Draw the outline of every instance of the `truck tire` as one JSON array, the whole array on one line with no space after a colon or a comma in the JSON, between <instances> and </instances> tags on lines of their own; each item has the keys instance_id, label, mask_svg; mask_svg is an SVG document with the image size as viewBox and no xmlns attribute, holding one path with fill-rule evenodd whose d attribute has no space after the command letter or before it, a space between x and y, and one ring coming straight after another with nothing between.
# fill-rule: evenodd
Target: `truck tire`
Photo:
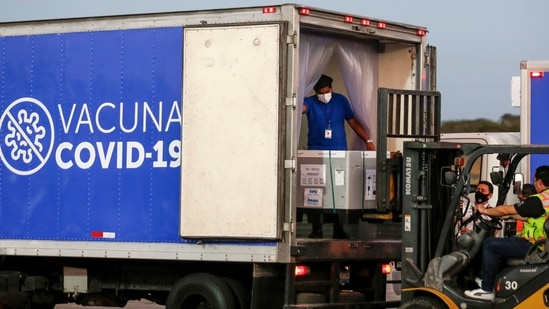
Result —
<instances>
[{"instance_id":1,"label":"truck tire","mask_svg":"<svg viewBox=\"0 0 549 309\"><path fill-rule=\"evenodd\" d=\"M239 281L233 278L223 277L223 281L228 285L231 290L236 301L237 307L235 308L242 309L250 309L251 301L251 297L250 293L243 284Z\"/></svg>"},{"instance_id":2,"label":"truck tire","mask_svg":"<svg viewBox=\"0 0 549 309\"><path fill-rule=\"evenodd\" d=\"M220 278L214 275L206 273L193 273L179 280L172 288L168 296L166 303L166 309L237 309L235 299L231 290L227 284Z\"/></svg>"},{"instance_id":3,"label":"truck tire","mask_svg":"<svg viewBox=\"0 0 549 309\"><path fill-rule=\"evenodd\" d=\"M447 309L448 307L439 300L433 297L426 296L422 296L413 299L402 304L399 308L400 309Z\"/></svg>"},{"instance_id":4,"label":"truck tire","mask_svg":"<svg viewBox=\"0 0 549 309\"><path fill-rule=\"evenodd\" d=\"M341 291L339 294L339 303L344 303L365 302L367 300L366 299L365 295L359 292L347 291Z\"/></svg>"},{"instance_id":5,"label":"truck tire","mask_svg":"<svg viewBox=\"0 0 549 309\"><path fill-rule=\"evenodd\" d=\"M300 305L301 304L319 304L326 303L327 299L326 295L318 293L313 293L301 292L303 293L298 293L296 297L296 304Z\"/></svg>"}]
</instances>

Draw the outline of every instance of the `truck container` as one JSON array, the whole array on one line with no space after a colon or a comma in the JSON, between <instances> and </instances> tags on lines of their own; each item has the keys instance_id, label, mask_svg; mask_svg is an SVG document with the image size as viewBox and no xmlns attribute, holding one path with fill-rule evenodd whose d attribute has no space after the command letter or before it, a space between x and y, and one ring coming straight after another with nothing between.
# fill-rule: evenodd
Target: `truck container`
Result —
<instances>
[{"instance_id":1,"label":"truck container","mask_svg":"<svg viewBox=\"0 0 549 309\"><path fill-rule=\"evenodd\" d=\"M542 61L526 60L520 62L520 76L513 77L511 91L513 106L520 106L520 133L521 143L526 145L541 144L549 144L549 137L546 133L546 122L549 116L549 112L547 109L547 103L549 99L549 60ZM547 164L549 156L543 155L533 155L528 157L522 171L525 177L524 182L528 183L533 181L532 177L536 168L540 165Z\"/></svg>"},{"instance_id":2,"label":"truck container","mask_svg":"<svg viewBox=\"0 0 549 309\"><path fill-rule=\"evenodd\" d=\"M402 143L389 140L388 136L437 140L441 109L426 109L432 94L421 92L435 86L435 48L427 45L425 27L293 4L272 6L2 23L0 27L0 256L0 290L26 293L36 308L52 308L59 303L104 306L124 306L128 300L148 299L171 308L337 308L386 307L386 267L401 257L398 194L387 185L399 166L388 164L387 154L397 154ZM335 90L348 96L357 116L379 148L374 156L349 133L349 151L336 156L356 172L346 176L319 155L312 164L339 175L337 191L345 194L336 200L325 198L327 212L341 213L350 239L307 239L307 222L296 215L306 191L301 184L306 131L301 112L302 102L322 73L333 76ZM396 98L391 118L379 104L389 98ZM362 182L366 171L376 170L376 181ZM379 87L415 91L419 93L380 92ZM376 185L376 190L364 190L366 184Z\"/></svg>"}]
</instances>

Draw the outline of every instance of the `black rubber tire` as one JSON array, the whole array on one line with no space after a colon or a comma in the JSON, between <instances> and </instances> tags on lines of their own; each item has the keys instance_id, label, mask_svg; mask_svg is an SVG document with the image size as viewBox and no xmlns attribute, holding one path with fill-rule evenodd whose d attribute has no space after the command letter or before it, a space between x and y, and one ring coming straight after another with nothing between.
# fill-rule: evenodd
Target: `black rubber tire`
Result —
<instances>
[{"instance_id":1,"label":"black rubber tire","mask_svg":"<svg viewBox=\"0 0 549 309\"><path fill-rule=\"evenodd\" d=\"M241 282L233 278L223 277L223 281L228 285L232 292L237 304L237 308L242 309L250 309L251 303L251 294Z\"/></svg>"},{"instance_id":2,"label":"black rubber tire","mask_svg":"<svg viewBox=\"0 0 549 309\"><path fill-rule=\"evenodd\" d=\"M168 296L166 303L166 309L237 309L235 299L231 290L222 278L206 273L195 273L186 276L178 281L172 288Z\"/></svg>"},{"instance_id":3,"label":"black rubber tire","mask_svg":"<svg viewBox=\"0 0 549 309\"><path fill-rule=\"evenodd\" d=\"M40 304L32 303L30 307L30 309L54 309L56 305L57 304ZM20 307L23 308L29 308L27 307Z\"/></svg>"},{"instance_id":4,"label":"black rubber tire","mask_svg":"<svg viewBox=\"0 0 549 309\"><path fill-rule=\"evenodd\" d=\"M422 296L413 299L404 303L403 302L399 308L400 309L447 309L448 307L439 300L433 297L426 296Z\"/></svg>"},{"instance_id":5,"label":"black rubber tire","mask_svg":"<svg viewBox=\"0 0 549 309\"><path fill-rule=\"evenodd\" d=\"M341 291L339 294L339 302L342 303L346 303L365 302L366 300L365 295L359 292L345 291Z\"/></svg>"},{"instance_id":6,"label":"black rubber tire","mask_svg":"<svg viewBox=\"0 0 549 309\"><path fill-rule=\"evenodd\" d=\"M326 303L328 298L324 295L319 293L313 293L301 292L303 293L298 293L296 297L296 304L319 304Z\"/></svg>"}]
</instances>

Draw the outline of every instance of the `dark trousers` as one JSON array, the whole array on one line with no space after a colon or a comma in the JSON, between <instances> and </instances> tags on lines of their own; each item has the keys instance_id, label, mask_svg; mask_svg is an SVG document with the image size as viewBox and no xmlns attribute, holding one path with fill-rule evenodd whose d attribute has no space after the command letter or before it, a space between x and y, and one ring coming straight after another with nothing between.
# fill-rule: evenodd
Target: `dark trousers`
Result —
<instances>
[{"instance_id":1,"label":"dark trousers","mask_svg":"<svg viewBox=\"0 0 549 309\"><path fill-rule=\"evenodd\" d=\"M500 262L503 263L506 261L500 261L501 258L524 258L531 244L528 240L520 237L507 237L501 238L491 237L483 241L482 250L482 266L480 275L482 280L482 289L486 291L491 291L493 290L495 278L500 269Z\"/></svg>"},{"instance_id":2,"label":"dark trousers","mask_svg":"<svg viewBox=\"0 0 549 309\"><path fill-rule=\"evenodd\" d=\"M323 210L321 209L312 209L298 208L297 211L297 221L301 222L303 218L303 215L306 214L307 218L307 222L312 224L313 228L313 230L321 229L322 228L323 220Z\"/></svg>"}]
</instances>

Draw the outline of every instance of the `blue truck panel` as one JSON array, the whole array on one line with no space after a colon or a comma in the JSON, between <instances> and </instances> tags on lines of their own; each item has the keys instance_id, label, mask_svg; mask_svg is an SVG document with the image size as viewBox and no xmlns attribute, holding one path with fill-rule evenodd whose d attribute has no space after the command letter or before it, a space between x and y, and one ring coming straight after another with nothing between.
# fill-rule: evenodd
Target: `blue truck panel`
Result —
<instances>
[{"instance_id":1,"label":"blue truck panel","mask_svg":"<svg viewBox=\"0 0 549 309\"><path fill-rule=\"evenodd\" d=\"M539 77L531 78L530 83L531 81L530 120L530 140L531 144L549 144L549 137L547 134L547 121L549 118L549 72L544 72L543 76ZM532 178L535 173L535 169L541 165L548 165L547 159L547 155L532 155L530 163L530 174ZM531 178L529 181L533 181Z\"/></svg>"},{"instance_id":2,"label":"blue truck panel","mask_svg":"<svg viewBox=\"0 0 549 309\"><path fill-rule=\"evenodd\" d=\"M0 56L0 70L3 75L0 85L0 239L17 239L150 242L183 242L178 236L180 169L183 29L179 27L165 28L69 33L2 37L0 43L3 52Z\"/></svg>"}]
</instances>

